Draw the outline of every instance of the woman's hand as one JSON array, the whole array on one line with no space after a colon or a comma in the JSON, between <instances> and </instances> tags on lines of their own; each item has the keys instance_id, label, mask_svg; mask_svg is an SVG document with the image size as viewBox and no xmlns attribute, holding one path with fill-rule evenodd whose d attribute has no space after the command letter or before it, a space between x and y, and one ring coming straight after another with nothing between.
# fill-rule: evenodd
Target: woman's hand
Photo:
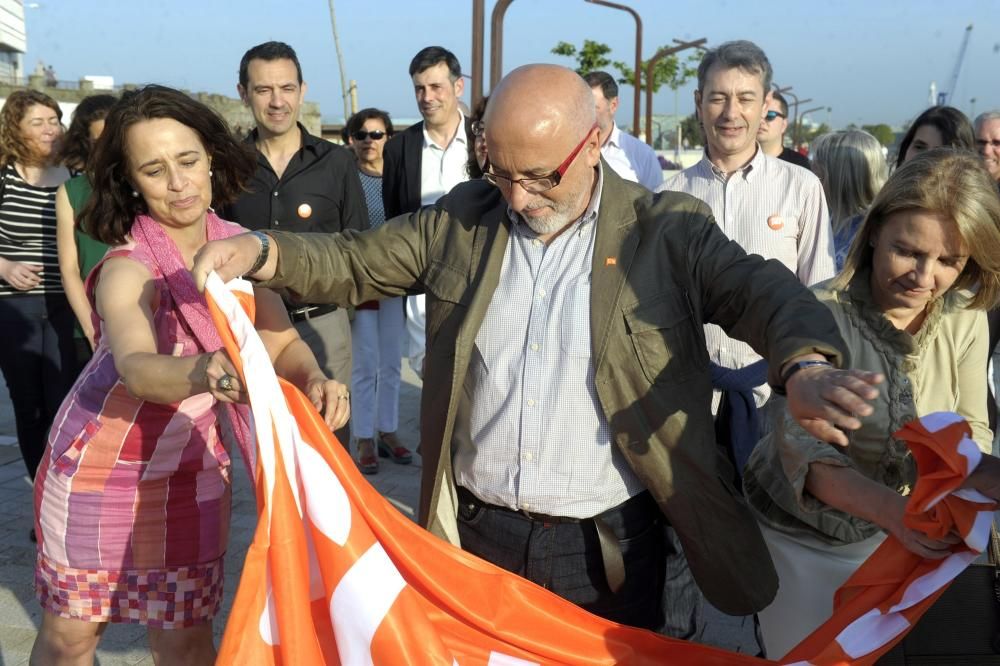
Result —
<instances>
[{"instance_id":1,"label":"woman's hand","mask_svg":"<svg viewBox=\"0 0 1000 666\"><path fill-rule=\"evenodd\" d=\"M320 414L332 432L344 426L350 418L350 393L343 384L334 380L329 380L324 377L318 377L308 382L304 392Z\"/></svg>"},{"instance_id":2,"label":"woman's hand","mask_svg":"<svg viewBox=\"0 0 1000 666\"><path fill-rule=\"evenodd\" d=\"M27 263L8 260L4 260L0 262L0 277L16 289L23 291L28 291L38 286L41 282L41 278L38 274L44 267L39 264Z\"/></svg>"},{"instance_id":3,"label":"woman's hand","mask_svg":"<svg viewBox=\"0 0 1000 666\"><path fill-rule=\"evenodd\" d=\"M892 534L908 550L921 557L928 559L942 559L950 554L952 546L961 542L961 538L954 533L950 533L940 540L928 536L918 530L911 529L904 524L904 518L907 499L898 495L896 500L892 500L885 508L885 520L879 523L881 527Z\"/></svg>"},{"instance_id":4,"label":"woman's hand","mask_svg":"<svg viewBox=\"0 0 1000 666\"><path fill-rule=\"evenodd\" d=\"M204 386L204 390L221 402L228 403L242 403L247 402L247 396L240 382L237 371L224 350L219 350L209 354L203 354L198 365L200 377L194 378Z\"/></svg>"}]
</instances>

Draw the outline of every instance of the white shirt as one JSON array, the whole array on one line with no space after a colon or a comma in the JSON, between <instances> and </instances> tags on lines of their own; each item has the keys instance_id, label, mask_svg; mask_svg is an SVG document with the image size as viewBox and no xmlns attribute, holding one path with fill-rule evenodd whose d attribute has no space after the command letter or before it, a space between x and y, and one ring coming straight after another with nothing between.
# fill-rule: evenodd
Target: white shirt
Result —
<instances>
[{"instance_id":1,"label":"white shirt","mask_svg":"<svg viewBox=\"0 0 1000 666\"><path fill-rule=\"evenodd\" d=\"M653 191L663 183L663 173L657 155L651 147L633 136L620 130L617 125L613 124L611 133L601 149L602 156L618 175L624 179L636 182Z\"/></svg>"},{"instance_id":2,"label":"white shirt","mask_svg":"<svg viewBox=\"0 0 1000 666\"><path fill-rule=\"evenodd\" d=\"M447 147L441 147L432 140L425 123L423 130L424 140L421 159L421 205L429 205L433 204L456 185L469 179L468 169L469 151L468 141L465 130L465 119L459 109L459 123L454 137Z\"/></svg>"},{"instance_id":3,"label":"white shirt","mask_svg":"<svg viewBox=\"0 0 1000 666\"><path fill-rule=\"evenodd\" d=\"M720 229L747 252L780 261L806 286L831 278L835 273L834 246L826 199L819 179L810 171L767 155L758 146L757 153L749 163L728 178L704 156L700 162L674 176L660 187L660 191L680 191L693 195L708 204ZM742 368L755 362L761 358L746 343L729 338L717 325L707 325L705 329L707 345L711 361L728 368ZM754 390L756 404L763 405L771 393L766 384ZM719 391L715 391L713 410L717 407Z\"/></svg>"},{"instance_id":4,"label":"white shirt","mask_svg":"<svg viewBox=\"0 0 1000 666\"><path fill-rule=\"evenodd\" d=\"M446 194L456 185L469 179L468 167L469 149L464 116L459 109L459 123L454 137L447 147L443 148L435 143L427 131L425 123L423 130L424 141L421 158L421 206L432 205L442 196ZM424 294L408 297L406 305L410 363L412 368L421 376L425 350L425 311Z\"/></svg>"}]
</instances>

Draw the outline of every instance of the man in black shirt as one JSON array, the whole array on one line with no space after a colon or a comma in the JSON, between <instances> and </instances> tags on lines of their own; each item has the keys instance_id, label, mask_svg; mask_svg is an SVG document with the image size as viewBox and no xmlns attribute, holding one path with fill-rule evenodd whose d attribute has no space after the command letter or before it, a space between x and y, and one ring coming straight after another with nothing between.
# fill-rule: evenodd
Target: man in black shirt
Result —
<instances>
[{"instance_id":1,"label":"man in black shirt","mask_svg":"<svg viewBox=\"0 0 1000 666\"><path fill-rule=\"evenodd\" d=\"M788 126L788 104L780 92L774 91L771 98L766 107L766 114L760 125L757 136L758 142L765 153L804 168L810 169L809 159L793 149L784 146L784 134Z\"/></svg>"},{"instance_id":2,"label":"man in black shirt","mask_svg":"<svg viewBox=\"0 0 1000 666\"><path fill-rule=\"evenodd\" d=\"M239 200L222 212L222 216L253 230L277 229L298 232L317 232L334 233L349 229L364 230L368 225L364 196L353 158L346 149L309 134L297 120L306 89L297 55L291 47L281 42L267 42L247 50L240 63L238 92L253 114L257 126L246 139L256 148L258 163L255 175ZM315 305L297 302L284 295L292 322L329 376L349 387L351 378L351 350L350 325L347 312L332 305ZM346 447L349 440L349 432L346 427L337 435Z\"/></svg>"}]
</instances>

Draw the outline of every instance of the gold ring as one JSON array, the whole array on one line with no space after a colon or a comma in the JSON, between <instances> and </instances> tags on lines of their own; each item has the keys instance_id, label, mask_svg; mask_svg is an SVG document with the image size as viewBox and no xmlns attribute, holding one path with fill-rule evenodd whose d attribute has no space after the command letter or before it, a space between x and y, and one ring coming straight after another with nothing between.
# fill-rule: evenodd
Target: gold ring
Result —
<instances>
[{"instance_id":1,"label":"gold ring","mask_svg":"<svg viewBox=\"0 0 1000 666\"><path fill-rule=\"evenodd\" d=\"M227 374L225 374L219 379L217 384L218 388L224 391L233 391L234 387L232 383L233 377Z\"/></svg>"}]
</instances>

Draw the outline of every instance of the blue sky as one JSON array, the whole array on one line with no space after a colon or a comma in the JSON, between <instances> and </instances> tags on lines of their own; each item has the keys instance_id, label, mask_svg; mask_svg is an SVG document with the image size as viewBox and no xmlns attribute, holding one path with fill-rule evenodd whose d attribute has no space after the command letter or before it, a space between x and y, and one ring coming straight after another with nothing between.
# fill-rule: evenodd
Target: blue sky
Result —
<instances>
[{"instance_id":1,"label":"blue sky","mask_svg":"<svg viewBox=\"0 0 1000 666\"><path fill-rule=\"evenodd\" d=\"M975 24L953 103L968 114L975 96L975 112L1000 107L1000 0L911 0L736 2L720 0L617 0L638 10L644 21L644 58L673 39L707 38L710 45L737 38L753 39L768 53L777 82L814 101L806 106L830 106L833 126L881 122L899 125L925 108L929 83L935 79L941 89L950 77L966 24ZM25 10L29 43L24 68L29 72L39 59L54 66L59 79L74 80L85 74L113 75L117 82L151 82L235 96L238 62L247 47L272 38L290 43L298 51L309 88L307 99L320 103L325 119L342 117L341 89L327 0L38 0ZM417 116L407 71L409 60L423 45L440 44L453 50L467 70L471 65L471 0L336 0L337 20L348 79L358 80L360 106L380 106L399 118ZM548 51L560 40L580 45L586 37L610 44L612 60L633 60L634 21L625 13L577 0L515 0L508 10L504 30L504 70L529 62L573 63ZM654 99L656 113L672 113L676 95L665 87ZM619 122L630 125L632 88L623 87ZM677 93L677 108L684 114L693 110L692 84ZM487 37L493 0L487 0ZM825 122L825 110L815 118Z\"/></svg>"}]
</instances>

